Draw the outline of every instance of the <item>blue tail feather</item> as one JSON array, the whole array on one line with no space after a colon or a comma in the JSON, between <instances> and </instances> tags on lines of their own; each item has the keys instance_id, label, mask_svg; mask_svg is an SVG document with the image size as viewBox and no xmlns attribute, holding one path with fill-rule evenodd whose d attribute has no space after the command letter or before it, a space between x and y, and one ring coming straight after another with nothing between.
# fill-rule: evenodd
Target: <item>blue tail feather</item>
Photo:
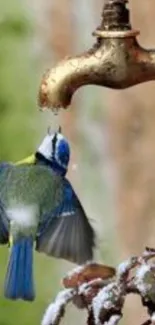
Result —
<instances>
[{"instance_id":1,"label":"blue tail feather","mask_svg":"<svg viewBox=\"0 0 155 325\"><path fill-rule=\"evenodd\" d=\"M7 272L5 280L5 284L4 293L6 298L15 300L16 299L21 299L29 301L33 301L35 298L33 278L33 238L31 237L24 237L26 238L21 238L16 241L13 245L11 249L11 253L8 265Z\"/></svg>"}]
</instances>

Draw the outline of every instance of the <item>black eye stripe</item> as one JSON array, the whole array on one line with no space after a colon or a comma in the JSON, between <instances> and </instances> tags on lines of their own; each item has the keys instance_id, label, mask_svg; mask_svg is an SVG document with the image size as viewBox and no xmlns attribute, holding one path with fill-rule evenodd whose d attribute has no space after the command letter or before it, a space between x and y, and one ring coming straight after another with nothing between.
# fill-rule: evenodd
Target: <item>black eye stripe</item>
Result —
<instances>
[{"instance_id":1,"label":"black eye stripe","mask_svg":"<svg viewBox=\"0 0 155 325\"><path fill-rule=\"evenodd\" d=\"M57 137L57 133L56 133L53 138L52 141L52 155L54 158L56 149Z\"/></svg>"}]
</instances>

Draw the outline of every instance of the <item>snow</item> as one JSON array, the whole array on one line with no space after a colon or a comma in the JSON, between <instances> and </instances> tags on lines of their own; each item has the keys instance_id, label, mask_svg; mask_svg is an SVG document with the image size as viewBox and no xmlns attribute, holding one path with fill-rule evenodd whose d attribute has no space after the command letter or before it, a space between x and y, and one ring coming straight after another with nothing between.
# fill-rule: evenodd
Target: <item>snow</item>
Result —
<instances>
[{"instance_id":1,"label":"snow","mask_svg":"<svg viewBox=\"0 0 155 325\"><path fill-rule=\"evenodd\" d=\"M145 276L147 272L149 272L151 270L151 266L148 264L143 264L142 266L138 268L136 275L136 277L140 279L144 279Z\"/></svg>"},{"instance_id":2,"label":"snow","mask_svg":"<svg viewBox=\"0 0 155 325\"><path fill-rule=\"evenodd\" d=\"M55 302L51 303L46 310L43 317L41 325L54 325L57 321L60 316L64 306L70 301L73 295L73 290L71 289L66 289L62 291L61 291L56 298Z\"/></svg>"},{"instance_id":3,"label":"snow","mask_svg":"<svg viewBox=\"0 0 155 325\"><path fill-rule=\"evenodd\" d=\"M86 265L81 265L83 266L78 266L72 270L67 273L67 278L71 278L74 274L78 274L82 272L84 270L85 266Z\"/></svg>"},{"instance_id":4,"label":"snow","mask_svg":"<svg viewBox=\"0 0 155 325\"><path fill-rule=\"evenodd\" d=\"M80 274L85 269L87 265L90 265L94 262L91 261L89 261L83 265L78 266L72 270L67 273L67 278L70 278L76 274Z\"/></svg>"},{"instance_id":5,"label":"snow","mask_svg":"<svg viewBox=\"0 0 155 325\"><path fill-rule=\"evenodd\" d=\"M131 258L129 258L129 259L125 261L120 264L119 265L117 269L117 276L120 277L130 270L136 263L137 262L137 258L135 257Z\"/></svg>"},{"instance_id":6,"label":"snow","mask_svg":"<svg viewBox=\"0 0 155 325\"><path fill-rule=\"evenodd\" d=\"M147 283L147 278L146 280L147 275L149 275L150 270L151 272L151 266L148 264L143 264L142 266L138 268L135 278L135 283L138 289L142 295L145 295L148 291L149 290L151 289L151 284Z\"/></svg>"},{"instance_id":7,"label":"snow","mask_svg":"<svg viewBox=\"0 0 155 325\"><path fill-rule=\"evenodd\" d=\"M97 278L97 279L92 280L88 282L84 283L79 287L78 294L87 294L91 288L91 286L99 284L103 284L103 280L101 278Z\"/></svg>"},{"instance_id":8,"label":"snow","mask_svg":"<svg viewBox=\"0 0 155 325\"><path fill-rule=\"evenodd\" d=\"M115 285L116 284L112 283L101 289L97 295L93 300L92 304L95 321L97 324L101 321L99 319L101 310L103 309L107 309L107 310L112 308L113 307L114 307L112 299L113 294L112 291L114 289Z\"/></svg>"},{"instance_id":9,"label":"snow","mask_svg":"<svg viewBox=\"0 0 155 325\"><path fill-rule=\"evenodd\" d=\"M78 293L79 295L83 294L87 294L88 291L89 293L90 287L89 283L83 283L79 288Z\"/></svg>"},{"instance_id":10,"label":"snow","mask_svg":"<svg viewBox=\"0 0 155 325\"><path fill-rule=\"evenodd\" d=\"M106 323L109 325L117 325L120 319L121 319L121 315L114 315L112 316L111 316L109 321Z\"/></svg>"},{"instance_id":11,"label":"snow","mask_svg":"<svg viewBox=\"0 0 155 325\"><path fill-rule=\"evenodd\" d=\"M117 274L120 275L121 275L127 272L131 264L131 260L129 260L131 259L127 260L124 262L123 262L120 264L119 265L117 269Z\"/></svg>"}]
</instances>

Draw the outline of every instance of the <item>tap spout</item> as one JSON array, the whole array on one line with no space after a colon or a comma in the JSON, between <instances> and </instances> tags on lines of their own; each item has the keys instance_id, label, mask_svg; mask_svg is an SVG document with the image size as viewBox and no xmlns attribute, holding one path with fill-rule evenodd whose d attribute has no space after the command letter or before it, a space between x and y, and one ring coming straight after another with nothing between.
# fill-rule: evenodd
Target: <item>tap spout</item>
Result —
<instances>
[{"instance_id":1,"label":"tap spout","mask_svg":"<svg viewBox=\"0 0 155 325\"><path fill-rule=\"evenodd\" d=\"M76 90L80 87L85 85L94 84L101 85L101 75L104 76L104 62L108 54L107 51L104 54L104 48L99 48L99 51L94 48L83 54L75 57L68 57L62 61L55 67L45 73L43 77L39 92L39 106L44 107L51 108L66 108L71 103L71 99Z\"/></svg>"},{"instance_id":2,"label":"tap spout","mask_svg":"<svg viewBox=\"0 0 155 325\"><path fill-rule=\"evenodd\" d=\"M72 97L76 90L85 85L96 85L104 87L108 87L114 89L123 89L146 81L155 80L155 50L147 50L142 48L138 43L136 37L140 32L132 29L129 20L129 11L126 5L128 1L126 0L106 0L103 12L103 20L101 24L93 34L97 39L97 40L93 48L78 56L74 57L69 57L60 62L57 66L46 72L42 80L39 91L39 106L42 108L46 107L53 109L66 108L70 105Z\"/></svg>"}]
</instances>

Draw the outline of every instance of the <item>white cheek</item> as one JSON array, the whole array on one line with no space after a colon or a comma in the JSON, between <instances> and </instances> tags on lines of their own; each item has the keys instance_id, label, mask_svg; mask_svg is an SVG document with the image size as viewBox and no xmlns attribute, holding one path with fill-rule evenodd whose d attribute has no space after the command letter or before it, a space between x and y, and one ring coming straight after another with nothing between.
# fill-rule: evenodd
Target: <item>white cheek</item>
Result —
<instances>
[{"instance_id":1,"label":"white cheek","mask_svg":"<svg viewBox=\"0 0 155 325\"><path fill-rule=\"evenodd\" d=\"M39 147L37 151L41 153L45 158L50 159L52 155L52 143L53 135L51 136L52 135L47 135L44 139L40 146Z\"/></svg>"}]
</instances>

